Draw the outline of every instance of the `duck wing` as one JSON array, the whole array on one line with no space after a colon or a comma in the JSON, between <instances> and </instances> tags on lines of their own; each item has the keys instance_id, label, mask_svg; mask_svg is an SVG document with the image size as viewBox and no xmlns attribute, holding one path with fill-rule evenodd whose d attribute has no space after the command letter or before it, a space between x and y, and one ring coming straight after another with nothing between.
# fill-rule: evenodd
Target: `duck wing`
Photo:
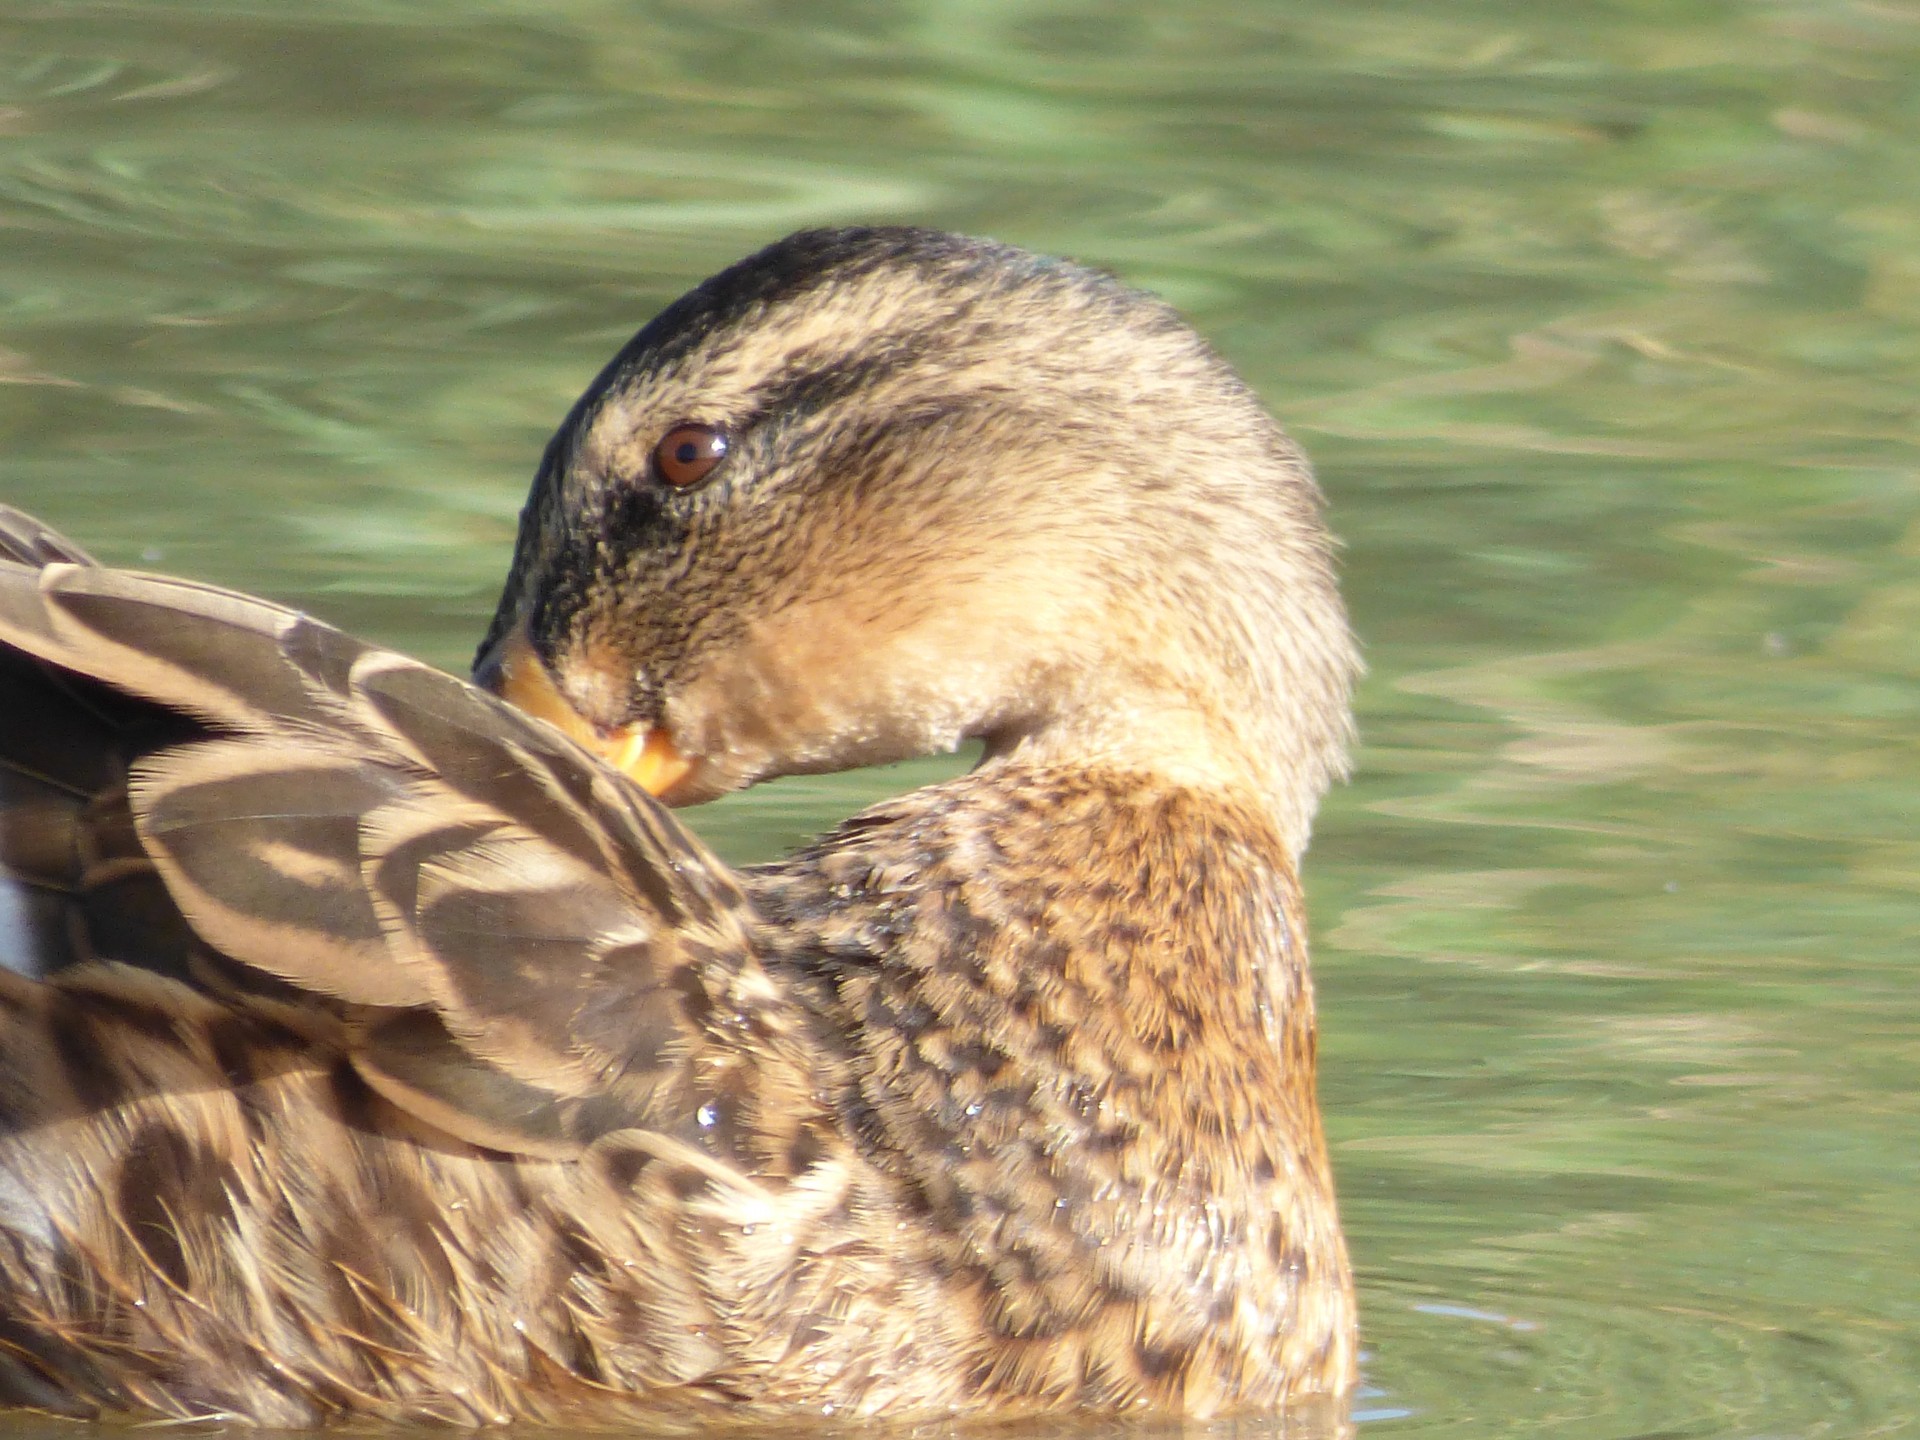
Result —
<instances>
[{"instance_id":1,"label":"duck wing","mask_svg":"<svg viewBox=\"0 0 1920 1440\"><path fill-rule=\"evenodd\" d=\"M149 969L343 1050L366 1081L397 1105L460 1139L517 1154L565 1158L612 1131L684 1123L700 1067L710 1097L716 1046L806 1065L807 1048L781 1044L800 1024L754 954L750 905L729 872L648 795L552 730L463 682L278 606L211 586L108 569L18 512L0 511L0 821L0 960L31 978L68 987L111 966Z\"/></svg>"}]
</instances>

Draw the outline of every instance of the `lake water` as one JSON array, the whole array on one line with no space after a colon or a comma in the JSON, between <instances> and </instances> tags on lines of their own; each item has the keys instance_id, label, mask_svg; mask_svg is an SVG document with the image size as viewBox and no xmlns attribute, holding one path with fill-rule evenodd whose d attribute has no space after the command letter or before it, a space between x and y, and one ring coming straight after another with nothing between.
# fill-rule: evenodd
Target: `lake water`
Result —
<instances>
[{"instance_id":1,"label":"lake water","mask_svg":"<svg viewBox=\"0 0 1920 1440\"><path fill-rule=\"evenodd\" d=\"M465 667L505 568L514 516L546 435L614 346L685 285L790 227L862 219L935 223L1078 256L1171 297L1234 360L1316 457L1345 546L1345 586L1369 654L1359 775L1326 805L1308 867L1324 1028L1322 1094L1362 1293L1368 1388L1355 1404L1362 1437L1877 1436L1920 1432L1920 753L1920 4L1899 0L1302 3L1021 0L388 3L384 0L14 0L0 11L0 498L45 514L108 559L205 577L279 597L451 667ZM730 856L761 859L928 767L755 791L694 817Z\"/></svg>"}]
</instances>

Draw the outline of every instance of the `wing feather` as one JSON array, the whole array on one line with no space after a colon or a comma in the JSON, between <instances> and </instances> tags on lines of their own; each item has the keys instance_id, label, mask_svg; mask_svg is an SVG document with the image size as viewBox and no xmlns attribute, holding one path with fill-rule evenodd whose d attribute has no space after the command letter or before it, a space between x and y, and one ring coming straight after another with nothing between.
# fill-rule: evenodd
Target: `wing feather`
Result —
<instances>
[{"instance_id":1,"label":"wing feather","mask_svg":"<svg viewBox=\"0 0 1920 1440\"><path fill-rule=\"evenodd\" d=\"M257 972L263 1005L278 1017L304 993L334 1021L355 1066L374 1088L430 1124L480 1145L548 1157L573 1154L613 1131L645 1126L688 1132L718 1046L729 1074L742 1064L740 1015L753 1009L772 1065L793 1068L795 1048L778 1042L799 1025L755 955L749 904L735 878L657 803L555 731L454 678L346 636L297 612L207 586L81 565L81 553L14 512L0 511L0 646L157 707L159 741L132 747L125 792L138 845L207 954L199 973Z\"/></svg>"}]
</instances>

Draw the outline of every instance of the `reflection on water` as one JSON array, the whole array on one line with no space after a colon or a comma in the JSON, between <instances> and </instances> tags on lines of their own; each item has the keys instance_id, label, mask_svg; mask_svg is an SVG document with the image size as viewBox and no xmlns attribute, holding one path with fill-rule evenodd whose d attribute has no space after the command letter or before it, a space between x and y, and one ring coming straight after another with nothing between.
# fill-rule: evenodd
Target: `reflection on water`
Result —
<instances>
[{"instance_id":1,"label":"reflection on water","mask_svg":"<svg viewBox=\"0 0 1920 1440\"><path fill-rule=\"evenodd\" d=\"M964 3L404 5L348 0L290 10L229 0L16 7L0 21L0 418L8 437L0 497L43 512L105 556L258 588L457 667L482 629L538 448L575 393L624 335L687 283L789 226L859 218L924 220L1078 255L1168 294L1238 362L1317 455L1346 542L1347 587L1370 654L1360 775L1326 811L1310 866L1325 1030L1324 1095L1362 1287L1370 1382L1357 1418L1379 1434L1886 1434L1916 1422L1920 1012L1911 978L1920 804L1911 719L1920 651L1915 399L1920 343L1920 9L1897 2L1538 7L974 0ZM752 859L950 761L769 788L699 817L730 855Z\"/></svg>"}]
</instances>

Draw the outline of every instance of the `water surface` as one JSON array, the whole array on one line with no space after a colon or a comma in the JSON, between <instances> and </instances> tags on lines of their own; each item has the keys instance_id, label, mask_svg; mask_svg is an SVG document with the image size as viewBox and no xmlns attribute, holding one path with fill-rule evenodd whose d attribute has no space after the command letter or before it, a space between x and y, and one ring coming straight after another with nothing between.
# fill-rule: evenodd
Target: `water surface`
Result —
<instances>
[{"instance_id":1,"label":"water surface","mask_svg":"<svg viewBox=\"0 0 1920 1440\"><path fill-rule=\"evenodd\" d=\"M1236 362L1316 456L1345 546L1345 584L1369 654L1358 777L1326 806L1309 866L1323 1021L1323 1096L1365 1308L1364 1436L1868 1436L1920 1431L1920 1009L1910 961L1920 923L1914 709L1920 658L1920 8L1910 3L1404 4L933 0L910 3L266 3L67 0L0 10L0 496L44 514L108 558L210 578L283 598L451 667L464 667L504 570L514 515L546 435L614 346L687 283L793 226L856 220L915 221L981 232L1104 265L1175 300ZM926 768L772 787L703 812L695 822L734 858L763 858Z\"/></svg>"}]
</instances>

